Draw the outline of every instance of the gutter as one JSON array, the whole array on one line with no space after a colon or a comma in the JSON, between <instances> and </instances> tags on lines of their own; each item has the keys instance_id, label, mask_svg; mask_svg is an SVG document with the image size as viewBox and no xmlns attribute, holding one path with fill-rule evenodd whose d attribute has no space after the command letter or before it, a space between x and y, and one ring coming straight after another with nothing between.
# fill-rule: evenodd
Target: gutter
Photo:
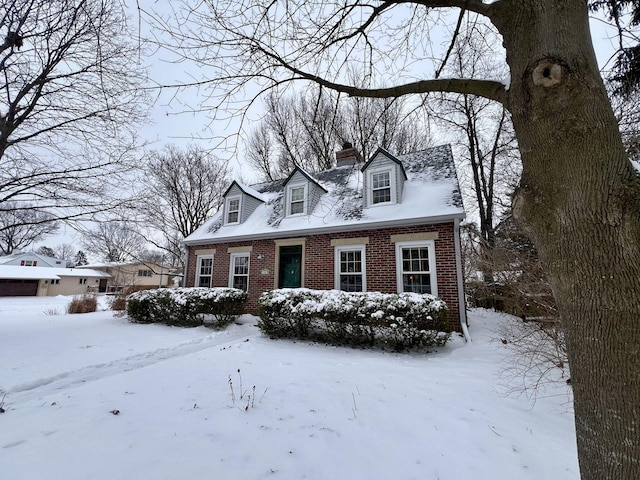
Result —
<instances>
[{"instance_id":1,"label":"gutter","mask_svg":"<svg viewBox=\"0 0 640 480\"><path fill-rule=\"evenodd\" d=\"M462 264L461 244L459 228L460 226L460 219L456 218L454 221L454 236L455 254L458 289L458 299L461 328L466 342L471 342L471 337L468 330L468 325L466 313L466 305L464 291L464 282Z\"/></svg>"},{"instance_id":2,"label":"gutter","mask_svg":"<svg viewBox=\"0 0 640 480\"><path fill-rule=\"evenodd\" d=\"M455 225L459 225L459 221L466 217L465 212L460 213L436 216L386 221L382 221L362 223L355 223L330 227L322 226L305 229L294 229L284 230L272 229L272 231L266 232L247 234L240 234L218 237L214 235L226 227L224 225L210 237L193 240L185 240L182 245L191 246L230 242L239 242L251 240L277 239L281 238L296 237L320 234L326 234L397 227L433 224L454 221Z\"/></svg>"}]
</instances>

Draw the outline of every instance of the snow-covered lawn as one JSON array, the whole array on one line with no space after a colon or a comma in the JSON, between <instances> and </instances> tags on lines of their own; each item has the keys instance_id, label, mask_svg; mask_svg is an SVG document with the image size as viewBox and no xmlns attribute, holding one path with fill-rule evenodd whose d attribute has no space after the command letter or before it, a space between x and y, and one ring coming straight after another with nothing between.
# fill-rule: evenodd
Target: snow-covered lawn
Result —
<instances>
[{"instance_id":1,"label":"snow-covered lawn","mask_svg":"<svg viewBox=\"0 0 640 480\"><path fill-rule=\"evenodd\" d=\"M200 328L188 329L132 324L108 311L79 315L63 314L69 298L0 298L0 391L5 393L4 413L0 414L0 479L94 480L141 479L374 479L507 480L533 479L575 480L579 478L572 417L565 388L548 392L533 405L526 399L502 395L499 376L507 351L493 332L504 317L481 309L470 312L472 343L466 344L457 335L451 343L431 354L399 354L268 339L248 319L221 332Z\"/></svg>"}]
</instances>

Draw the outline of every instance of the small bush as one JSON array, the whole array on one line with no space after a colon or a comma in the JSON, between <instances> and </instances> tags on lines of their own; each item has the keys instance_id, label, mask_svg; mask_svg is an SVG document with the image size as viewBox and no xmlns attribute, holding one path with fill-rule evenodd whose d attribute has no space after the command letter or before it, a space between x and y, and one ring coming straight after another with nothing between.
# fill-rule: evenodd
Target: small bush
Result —
<instances>
[{"instance_id":1,"label":"small bush","mask_svg":"<svg viewBox=\"0 0 640 480\"><path fill-rule=\"evenodd\" d=\"M118 292L112 296L108 297L107 302L109 309L118 312L126 312L126 307L127 297L135 291L133 288L130 287Z\"/></svg>"},{"instance_id":2,"label":"small bush","mask_svg":"<svg viewBox=\"0 0 640 480\"><path fill-rule=\"evenodd\" d=\"M444 344L448 340L450 329L447 319L447 306L443 301L431 295L421 295L413 293L385 294L374 292L357 292L351 293L334 290L322 291L303 289L279 289L264 293L259 300L261 310L259 326L263 332L273 337L289 337L314 339L334 344L367 345L384 344L392 346L395 350Z\"/></svg>"},{"instance_id":3,"label":"small bush","mask_svg":"<svg viewBox=\"0 0 640 480\"><path fill-rule=\"evenodd\" d=\"M97 298L93 295L82 295L80 296L74 296L74 297L67 307L67 313L71 314L84 313L88 313L97 311Z\"/></svg>"},{"instance_id":4,"label":"small bush","mask_svg":"<svg viewBox=\"0 0 640 480\"><path fill-rule=\"evenodd\" d=\"M139 323L161 323L169 325L184 326L188 327L204 325L216 328L222 328L232 321L243 312L244 303L247 297L247 293L241 290L232 288L207 288L195 287L193 288L159 289L139 291L128 296L126 306L127 314L132 322Z\"/></svg>"}]
</instances>

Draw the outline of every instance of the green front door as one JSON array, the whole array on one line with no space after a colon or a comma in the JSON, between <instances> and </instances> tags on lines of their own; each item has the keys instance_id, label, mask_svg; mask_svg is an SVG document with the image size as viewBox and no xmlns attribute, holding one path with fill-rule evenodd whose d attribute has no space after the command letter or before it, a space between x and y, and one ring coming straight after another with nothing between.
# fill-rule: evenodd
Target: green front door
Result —
<instances>
[{"instance_id":1,"label":"green front door","mask_svg":"<svg viewBox=\"0 0 640 480\"><path fill-rule=\"evenodd\" d=\"M279 250L279 265L278 288L297 288L301 287L302 257L302 245L294 245L290 246L281 246Z\"/></svg>"}]
</instances>

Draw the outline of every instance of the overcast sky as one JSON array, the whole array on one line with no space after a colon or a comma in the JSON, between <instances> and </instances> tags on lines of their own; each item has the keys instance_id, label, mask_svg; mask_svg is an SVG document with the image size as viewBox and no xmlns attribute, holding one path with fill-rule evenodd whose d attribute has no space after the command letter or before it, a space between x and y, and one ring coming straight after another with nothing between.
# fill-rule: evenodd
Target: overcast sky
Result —
<instances>
[{"instance_id":1,"label":"overcast sky","mask_svg":"<svg viewBox=\"0 0 640 480\"><path fill-rule=\"evenodd\" d=\"M153 91L155 101L150 118L150 123L139 130L141 138L150 144L149 148L158 150L170 143L182 146L192 143L207 149L214 149L220 140L215 137L228 135L238 131L238 122L229 123L219 121L212 123L205 112L194 112L205 99L197 88L193 87L178 93L175 89L167 88ZM174 84L191 79L200 79L202 72L198 66L189 62L176 62L176 58L167 52L160 50L153 55L141 59L148 64L150 77L157 84ZM600 65L604 68L615 48L614 32L601 21L593 19L591 23L593 40ZM218 157L228 159L236 179L249 183L258 180L242 161L242 142L236 150L230 143L227 150L216 148L215 152ZM42 245L53 246L62 243L69 243L81 249L79 239L73 230L66 228L60 235L49 237L33 246L34 249ZM256 118L260 112L258 103L254 108L252 117ZM163 8L164 3L156 2L153 8ZM132 14L132 21L137 24L135 9ZM144 33L145 26L143 21L141 27ZM434 143L439 143L435 137Z\"/></svg>"}]
</instances>

